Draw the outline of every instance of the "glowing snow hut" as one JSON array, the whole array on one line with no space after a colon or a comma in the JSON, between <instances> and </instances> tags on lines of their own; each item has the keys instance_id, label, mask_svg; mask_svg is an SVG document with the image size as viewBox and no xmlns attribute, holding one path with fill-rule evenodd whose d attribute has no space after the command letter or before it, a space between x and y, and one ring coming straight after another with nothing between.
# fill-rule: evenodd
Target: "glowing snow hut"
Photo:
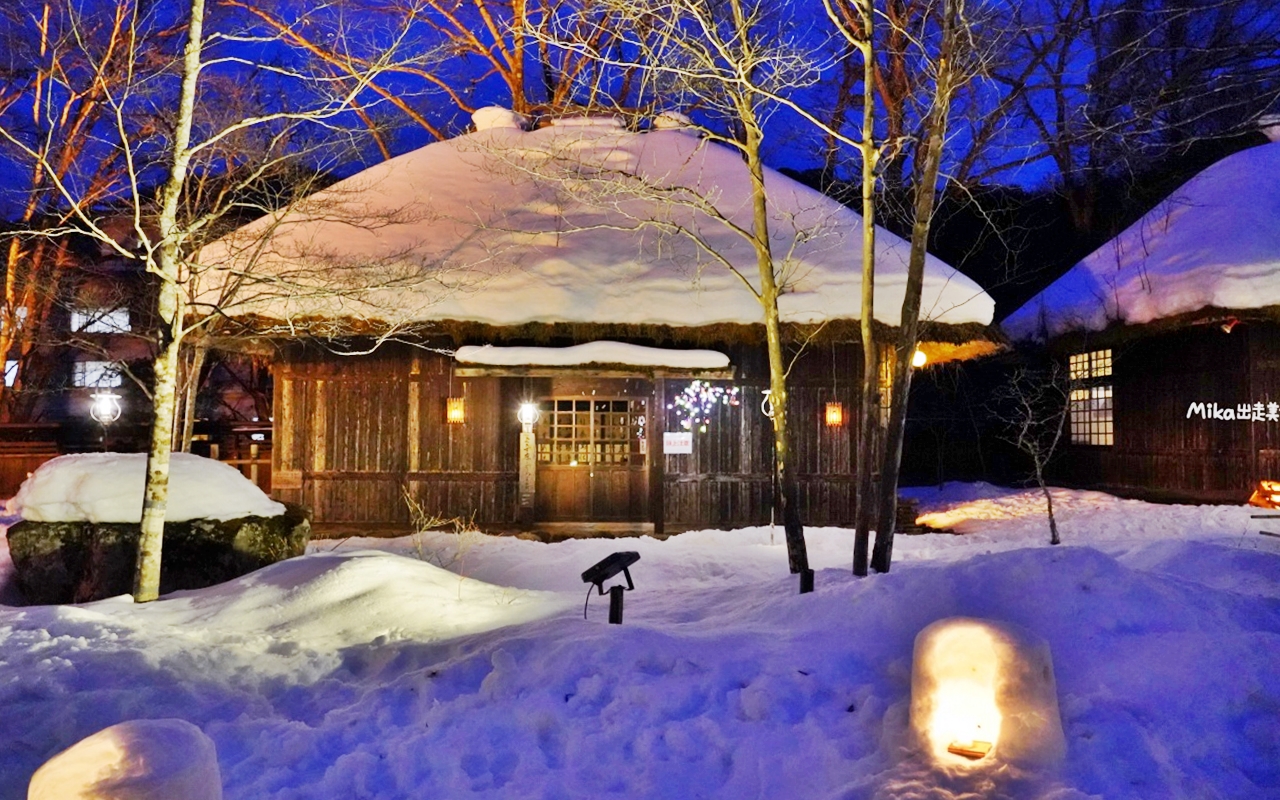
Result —
<instances>
[{"instance_id":1,"label":"glowing snow hut","mask_svg":"<svg viewBox=\"0 0 1280 800\"><path fill-rule=\"evenodd\" d=\"M999 762L1033 765L1058 761L1065 755L1065 741L1060 720L1049 644L1022 629L990 620L958 617L937 621L921 631L915 640L912 678L911 729L920 746L939 762L953 764Z\"/></svg>"}]
</instances>

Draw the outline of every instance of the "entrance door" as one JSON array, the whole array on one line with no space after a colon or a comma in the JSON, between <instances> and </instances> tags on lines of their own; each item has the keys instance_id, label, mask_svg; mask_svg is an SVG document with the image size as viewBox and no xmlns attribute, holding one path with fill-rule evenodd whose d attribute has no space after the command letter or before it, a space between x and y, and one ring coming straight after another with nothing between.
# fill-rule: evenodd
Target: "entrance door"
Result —
<instances>
[{"instance_id":1,"label":"entrance door","mask_svg":"<svg viewBox=\"0 0 1280 800\"><path fill-rule=\"evenodd\" d=\"M541 417L537 426L536 515L540 521L641 521L646 520L648 508L645 425L646 399L621 397L608 398L579 396L570 398L548 398L540 403Z\"/></svg>"}]
</instances>

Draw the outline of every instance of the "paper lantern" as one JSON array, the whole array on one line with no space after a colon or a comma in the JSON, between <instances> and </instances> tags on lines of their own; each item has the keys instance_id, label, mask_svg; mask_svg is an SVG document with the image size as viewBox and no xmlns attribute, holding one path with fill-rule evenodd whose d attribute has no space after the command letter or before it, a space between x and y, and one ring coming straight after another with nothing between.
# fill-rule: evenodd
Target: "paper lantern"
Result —
<instances>
[{"instance_id":1,"label":"paper lantern","mask_svg":"<svg viewBox=\"0 0 1280 800\"><path fill-rule=\"evenodd\" d=\"M446 399L446 422L450 424L460 424L465 423L466 419L465 404L465 398L461 397L450 397Z\"/></svg>"},{"instance_id":2,"label":"paper lantern","mask_svg":"<svg viewBox=\"0 0 1280 800\"><path fill-rule=\"evenodd\" d=\"M829 427L841 427L844 423L843 404L839 402L829 402L825 404L825 424Z\"/></svg>"}]
</instances>

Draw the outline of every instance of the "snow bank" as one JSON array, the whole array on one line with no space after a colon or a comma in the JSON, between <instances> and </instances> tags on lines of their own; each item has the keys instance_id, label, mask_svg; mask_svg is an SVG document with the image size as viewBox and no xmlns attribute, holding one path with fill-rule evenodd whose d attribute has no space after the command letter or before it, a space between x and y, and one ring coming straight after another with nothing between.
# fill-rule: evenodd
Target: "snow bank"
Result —
<instances>
[{"instance_id":1,"label":"snow bank","mask_svg":"<svg viewBox=\"0 0 1280 800\"><path fill-rule=\"evenodd\" d=\"M560 366L595 364L621 364L637 366L691 369L716 369L728 367L731 360L726 354L709 350L679 350L658 348L608 341L597 341L574 346L557 348L535 347L463 346L454 354L458 363L507 366L523 365Z\"/></svg>"},{"instance_id":2,"label":"snow bank","mask_svg":"<svg viewBox=\"0 0 1280 800\"><path fill-rule=\"evenodd\" d=\"M629 132L611 119L572 118L532 131L521 130L517 119L496 109L477 111L477 131L415 150L374 166L306 199L283 217L259 220L200 252L203 264L300 281L346 282L352 293L337 298L332 291L250 292L222 310L236 316L259 314L281 320L320 316L375 318L391 324L460 319L503 326L535 322L652 324L682 326L761 322L760 304L739 277L685 236L669 232L677 226L692 232L751 280L758 274L753 246L729 226L675 198L692 193L738 226L751 226L750 178L739 154L665 124L645 133ZM770 169L766 176L774 251L780 260L782 317L794 323L856 317L860 290L861 217L849 208ZM945 323L990 323L995 303L973 281L931 256L925 267L922 318ZM908 243L884 230L877 232L876 319L897 325L906 285ZM660 189L643 198L627 187L626 174ZM595 171L596 177L583 181L580 170ZM263 252L261 237L270 230L270 243Z\"/></svg>"},{"instance_id":3,"label":"snow bank","mask_svg":"<svg viewBox=\"0 0 1280 800\"><path fill-rule=\"evenodd\" d=\"M7 507L7 512L31 521L48 522L83 520L93 522L140 522L146 467L146 454L93 453L62 456L48 461L27 478ZM175 522L202 519L228 520L248 516L275 516L286 512L283 505L271 500L254 484L233 467L213 460L185 453L173 453L171 457L169 494L166 518Z\"/></svg>"},{"instance_id":4,"label":"snow bank","mask_svg":"<svg viewBox=\"0 0 1280 800\"><path fill-rule=\"evenodd\" d=\"M1101 330L1112 322L1143 323L1212 306L1227 309L1250 309L1280 305L1280 143L1271 143L1237 153L1205 169L1117 237L1080 262L1001 323L1012 338L1025 339L1053 336L1072 330Z\"/></svg>"},{"instance_id":5,"label":"snow bank","mask_svg":"<svg viewBox=\"0 0 1280 800\"><path fill-rule=\"evenodd\" d=\"M1260 536L1245 507L1165 507L1061 489L1064 546L1051 548L1035 492L952 484L917 494L932 514L974 507L961 535L899 536L892 573L854 580L849 574L852 532L833 528L806 529L818 590L802 597L787 570L781 530L701 531L660 540L538 542L465 534L312 543L317 552L226 584L138 606L121 598L82 606L0 608L0 709L0 800L20 800L26 780L45 759L97 730L145 714L188 719L216 742L226 798L655 798L671 797L744 798L1081 800L1085 798L1271 798L1280 792L1275 664L1280 663L1280 540ZM917 634L939 620L961 615L1017 626L1049 643L1067 749L1057 771L1004 763L998 770L948 768L917 752L909 725L913 647ZM641 552L623 626L606 625L607 602L594 596L584 621L582 570L619 548ZM372 545L415 558L367 552Z\"/></svg>"},{"instance_id":6,"label":"snow bank","mask_svg":"<svg viewBox=\"0 0 1280 800\"><path fill-rule=\"evenodd\" d=\"M27 796L31 800L222 800L222 786L214 743L197 727L181 719L145 719L117 724L88 737L50 759L32 777Z\"/></svg>"}]
</instances>

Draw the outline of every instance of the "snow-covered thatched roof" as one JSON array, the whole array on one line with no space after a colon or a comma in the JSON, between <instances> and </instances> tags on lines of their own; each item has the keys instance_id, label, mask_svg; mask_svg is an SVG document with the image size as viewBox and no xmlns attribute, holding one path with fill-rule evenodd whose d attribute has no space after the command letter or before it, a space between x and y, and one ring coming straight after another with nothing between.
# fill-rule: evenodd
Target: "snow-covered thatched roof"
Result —
<instances>
[{"instance_id":1,"label":"snow-covered thatched roof","mask_svg":"<svg viewBox=\"0 0 1280 800\"><path fill-rule=\"evenodd\" d=\"M222 305L227 315L281 321L342 318L394 324L452 320L506 326L533 323L599 323L683 326L760 323L760 305L719 256L758 286L756 260L750 244L728 226L692 206L705 201L736 226L750 227L749 172L735 151L708 142L670 119L640 134L608 119L564 120L531 132L519 127L510 113L486 108L476 115L478 131L418 149L370 168L314 195L291 211L257 221L202 251L198 261L250 275L238 302ZM856 318L859 308L861 217L847 207L772 170L766 178L775 261L784 264L783 318L797 323ZM922 316L948 324L991 323L994 301L971 280L932 257L926 267ZM878 234L876 318L896 326L905 289L908 244L882 229ZM376 288L358 293L329 291L333 284ZM281 289L300 282L313 290Z\"/></svg>"},{"instance_id":2,"label":"snow-covered thatched roof","mask_svg":"<svg viewBox=\"0 0 1280 800\"><path fill-rule=\"evenodd\" d=\"M1280 305L1280 143L1271 143L1239 152L1202 171L1124 232L1079 263L1003 321L1004 331L1016 339L1042 338L1072 331L1101 330L1114 323L1141 324L1209 308L1256 309Z\"/></svg>"}]
</instances>

